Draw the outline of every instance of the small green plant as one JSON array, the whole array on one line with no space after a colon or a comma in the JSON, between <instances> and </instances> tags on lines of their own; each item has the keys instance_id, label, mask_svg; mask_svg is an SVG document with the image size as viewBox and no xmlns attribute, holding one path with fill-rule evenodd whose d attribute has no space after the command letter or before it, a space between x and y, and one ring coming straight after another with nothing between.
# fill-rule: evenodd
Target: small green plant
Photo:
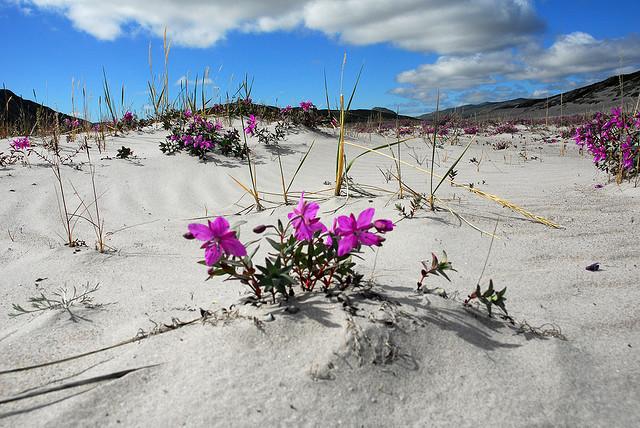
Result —
<instances>
[{"instance_id":1,"label":"small green plant","mask_svg":"<svg viewBox=\"0 0 640 428\"><path fill-rule=\"evenodd\" d=\"M438 259L438 257L433 252L430 265L426 260L421 261L423 268L421 271L421 277L417 284L417 290L420 291L424 289L424 282L426 278L430 275L441 276L450 282L450 280L445 271L456 271L453 267L451 262L448 259L447 254L443 249L443 255L442 259Z\"/></svg>"},{"instance_id":2,"label":"small green plant","mask_svg":"<svg viewBox=\"0 0 640 428\"><path fill-rule=\"evenodd\" d=\"M180 145L175 141L168 140L168 141L160 143L160 151L166 155L172 155L180 151Z\"/></svg>"},{"instance_id":3,"label":"small green plant","mask_svg":"<svg viewBox=\"0 0 640 428\"><path fill-rule=\"evenodd\" d=\"M499 291L494 290L493 281L490 279L488 288L484 291L481 290L480 284L476 285L476 290L470 294L464 302L465 305L469 305L471 301L476 300L485 305L487 309L489 316L492 316L492 308L494 305L500 308L504 314L505 317L510 318L505 306L506 297L504 297L507 289L506 287Z\"/></svg>"},{"instance_id":4,"label":"small green plant","mask_svg":"<svg viewBox=\"0 0 640 428\"><path fill-rule=\"evenodd\" d=\"M424 196L420 194L416 194L418 195L414 195L410 202L410 209L407 213L405 206L400 203L396 203L395 207L402 217L407 218L412 218L416 215L417 211L421 208L424 201Z\"/></svg>"},{"instance_id":5,"label":"small green plant","mask_svg":"<svg viewBox=\"0 0 640 428\"><path fill-rule=\"evenodd\" d=\"M104 305L94 303L92 294L96 292L99 288L99 284L92 286L87 283L80 291L74 286L72 291L62 287L55 291L49 297L42 291L39 296L29 298L28 301L31 307L25 308L18 304L12 304L12 308L16 312L8 314L13 317L20 316L25 314L41 312L49 310L63 310L69 313L71 321L76 322L86 319L74 313L71 309L74 306L81 306L88 309L97 309Z\"/></svg>"},{"instance_id":6,"label":"small green plant","mask_svg":"<svg viewBox=\"0 0 640 428\"><path fill-rule=\"evenodd\" d=\"M130 148L123 146L117 151L116 157L120 159L128 159L132 157L133 156L133 152Z\"/></svg>"},{"instance_id":7,"label":"small green plant","mask_svg":"<svg viewBox=\"0 0 640 428\"><path fill-rule=\"evenodd\" d=\"M267 127L262 127L256 130L254 135L258 137L259 142L268 146L277 146L279 142L284 140L286 136L286 125L282 122L278 122L272 132Z\"/></svg>"}]
</instances>

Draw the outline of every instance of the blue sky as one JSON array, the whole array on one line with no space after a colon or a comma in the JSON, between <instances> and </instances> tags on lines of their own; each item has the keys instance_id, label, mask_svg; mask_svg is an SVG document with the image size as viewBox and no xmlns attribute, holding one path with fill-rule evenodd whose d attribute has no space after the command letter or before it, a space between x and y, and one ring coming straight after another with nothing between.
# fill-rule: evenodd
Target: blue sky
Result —
<instances>
[{"instance_id":1,"label":"blue sky","mask_svg":"<svg viewBox=\"0 0 640 428\"><path fill-rule=\"evenodd\" d=\"M40 102L71 113L72 80L76 82L76 111L82 110L80 87L86 87L91 110L95 112L98 96L102 94L102 68L106 71L113 92L119 94L124 83L127 106L141 114L147 101L148 51L151 42L157 71L162 66L162 31L166 26L173 42L170 57L170 90L177 94L181 76L193 79L209 67L208 94L215 96L234 91L246 73L254 79L253 100L283 106L308 98L324 108L323 70L327 73L332 101L338 97L340 68L344 51L348 56L344 90L349 90L362 63L364 72L353 107L382 106L413 115L434 109L436 89L440 89L442 106L448 106L521 97L542 97L589 83L616 73L640 70L640 37L634 32L640 12L640 1L622 1L612 7L601 1L523 0L395 0L215 0L158 1L134 0L0 0L0 34L3 44L0 84L32 100L34 89Z\"/></svg>"}]
</instances>

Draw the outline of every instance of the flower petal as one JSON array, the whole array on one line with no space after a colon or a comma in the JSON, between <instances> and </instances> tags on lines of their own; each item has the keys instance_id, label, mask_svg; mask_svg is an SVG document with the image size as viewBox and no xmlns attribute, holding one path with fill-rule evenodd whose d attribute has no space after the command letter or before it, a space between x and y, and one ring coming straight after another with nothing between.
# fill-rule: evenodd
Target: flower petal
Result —
<instances>
[{"instance_id":1,"label":"flower petal","mask_svg":"<svg viewBox=\"0 0 640 428\"><path fill-rule=\"evenodd\" d=\"M208 266L212 266L217 263L220 259L222 255L222 251L217 243L213 243L213 244L207 247L205 251L205 261Z\"/></svg>"},{"instance_id":2,"label":"flower petal","mask_svg":"<svg viewBox=\"0 0 640 428\"><path fill-rule=\"evenodd\" d=\"M340 234L346 234L350 233L354 231L356 225L355 222L352 217L344 216L340 216L337 218L338 230L336 232Z\"/></svg>"},{"instance_id":3,"label":"flower petal","mask_svg":"<svg viewBox=\"0 0 640 428\"><path fill-rule=\"evenodd\" d=\"M238 257L242 257L247 255L247 251L244 245L236 238L234 232L233 236L224 237L220 241L220 245L225 253Z\"/></svg>"},{"instance_id":4,"label":"flower petal","mask_svg":"<svg viewBox=\"0 0 640 428\"><path fill-rule=\"evenodd\" d=\"M381 244L384 240L384 238L372 233L368 232L361 232L358 237L359 242L367 246L380 246Z\"/></svg>"},{"instance_id":5,"label":"flower petal","mask_svg":"<svg viewBox=\"0 0 640 428\"><path fill-rule=\"evenodd\" d=\"M223 217L217 217L213 222L209 222L209 227L215 237L220 237L230 228L228 221Z\"/></svg>"},{"instance_id":6,"label":"flower petal","mask_svg":"<svg viewBox=\"0 0 640 428\"><path fill-rule=\"evenodd\" d=\"M368 208L364 210L359 214L357 222L357 226L359 229L364 228L369 228L371 225L372 220L375 212L375 208Z\"/></svg>"},{"instance_id":7,"label":"flower petal","mask_svg":"<svg viewBox=\"0 0 640 428\"><path fill-rule=\"evenodd\" d=\"M313 233L314 233L312 229L308 227L308 225L301 221L295 227L296 230L294 236L295 234L296 239L300 241L311 241L313 238Z\"/></svg>"},{"instance_id":8,"label":"flower petal","mask_svg":"<svg viewBox=\"0 0 640 428\"><path fill-rule=\"evenodd\" d=\"M304 190L301 194L298 204L296 208L300 211L303 209L305 203L304 196Z\"/></svg>"},{"instance_id":9,"label":"flower petal","mask_svg":"<svg viewBox=\"0 0 640 428\"><path fill-rule=\"evenodd\" d=\"M193 223L188 225L188 229L191 234L197 239L203 241L207 241L213 239L213 234L210 228L206 225L202 224Z\"/></svg>"},{"instance_id":10,"label":"flower petal","mask_svg":"<svg viewBox=\"0 0 640 428\"><path fill-rule=\"evenodd\" d=\"M341 238L338 244L338 251L337 253L338 257L344 256L353 250L357 245L358 240L356 236L352 234L353 235L348 235Z\"/></svg>"},{"instance_id":11,"label":"flower petal","mask_svg":"<svg viewBox=\"0 0 640 428\"><path fill-rule=\"evenodd\" d=\"M318 204L313 202L311 203L307 203L304 209L303 214L305 218L310 219L316 216L317 213L319 209L320 208Z\"/></svg>"}]
</instances>

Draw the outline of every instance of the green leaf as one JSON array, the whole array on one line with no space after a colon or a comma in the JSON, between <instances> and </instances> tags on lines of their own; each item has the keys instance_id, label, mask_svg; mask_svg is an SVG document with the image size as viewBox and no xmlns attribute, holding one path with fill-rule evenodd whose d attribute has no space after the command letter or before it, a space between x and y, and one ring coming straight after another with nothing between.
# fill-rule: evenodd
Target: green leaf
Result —
<instances>
[{"instance_id":1,"label":"green leaf","mask_svg":"<svg viewBox=\"0 0 640 428\"><path fill-rule=\"evenodd\" d=\"M268 237L266 237L266 239L269 243L276 251L280 251L282 247L282 244Z\"/></svg>"}]
</instances>

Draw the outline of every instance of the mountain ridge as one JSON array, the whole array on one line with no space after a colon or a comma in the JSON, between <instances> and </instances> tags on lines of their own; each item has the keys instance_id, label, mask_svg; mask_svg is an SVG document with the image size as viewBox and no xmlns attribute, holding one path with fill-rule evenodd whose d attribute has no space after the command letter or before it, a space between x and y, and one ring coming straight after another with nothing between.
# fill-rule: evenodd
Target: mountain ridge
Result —
<instances>
[{"instance_id":1,"label":"mountain ridge","mask_svg":"<svg viewBox=\"0 0 640 428\"><path fill-rule=\"evenodd\" d=\"M625 106L635 106L640 90L640 70L635 72L612 77L546 98L519 98L502 101L471 104L445 109L438 112L439 115L448 115L455 114L463 118L493 119L498 118L533 118L537 117L584 114L608 109L620 105L622 101L620 86L620 79L622 79L624 94L623 92ZM436 112L430 112L416 117L422 120L432 120L435 116Z\"/></svg>"}]
</instances>

